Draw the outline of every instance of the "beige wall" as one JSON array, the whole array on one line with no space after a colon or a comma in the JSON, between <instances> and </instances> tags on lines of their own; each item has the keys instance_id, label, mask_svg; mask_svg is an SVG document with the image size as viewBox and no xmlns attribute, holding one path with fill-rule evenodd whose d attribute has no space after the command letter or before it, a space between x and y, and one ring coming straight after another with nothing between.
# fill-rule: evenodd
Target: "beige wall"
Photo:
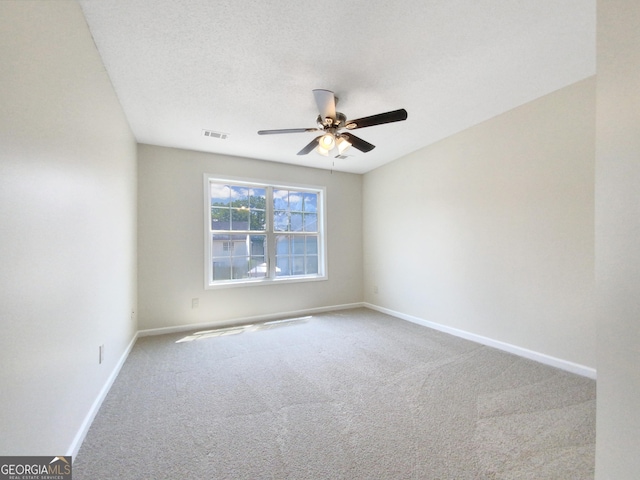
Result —
<instances>
[{"instance_id":1,"label":"beige wall","mask_svg":"<svg viewBox=\"0 0 640 480\"><path fill-rule=\"evenodd\" d=\"M390 310L595 369L596 349L594 306L594 246L595 78L589 78L508 112L366 174L363 183L364 226L364 301Z\"/></svg>"},{"instance_id":2,"label":"beige wall","mask_svg":"<svg viewBox=\"0 0 640 480\"><path fill-rule=\"evenodd\" d=\"M141 330L156 328L240 321L248 318L356 303L362 300L361 176L255 160L146 145L140 145L138 150L139 226L139 326ZM203 177L205 173L222 176L242 177L267 181L325 186L327 198L327 227L328 281L289 284L248 286L210 290L204 290L204 198ZM192 308L192 298L199 298L199 308Z\"/></svg>"},{"instance_id":3,"label":"beige wall","mask_svg":"<svg viewBox=\"0 0 640 480\"><path fill-rule=\"evenodd\" d=\"M0 229L0 386L0 455L50 455L69 454L90 409L137 330L130 312L136 309L135 215L136 211L136 145L76 1L0 3ZM104 364L98 364L98 346L105 344Z\"/></svg>"},{"instance_id":4,"label":"beige wall","mask_svg":"<svg viewBox=\"0 0 640 480\"><path fill-rule=\"evenodd\" d=\"M598 289L598 382L596 479L626 480L637 479L640 475L640 4L637 0L602 0L598 2L597 89L596 244L596 266Z\"/></svg>"}]
</instances>

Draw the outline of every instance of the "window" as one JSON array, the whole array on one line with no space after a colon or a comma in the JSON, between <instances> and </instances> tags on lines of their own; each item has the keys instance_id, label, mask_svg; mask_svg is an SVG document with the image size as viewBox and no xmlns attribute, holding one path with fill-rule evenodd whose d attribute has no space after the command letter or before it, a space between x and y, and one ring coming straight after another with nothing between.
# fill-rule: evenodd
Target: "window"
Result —
<instances>
[{"instance_id":1,"label":"window","mask_svg":"<svg viewBox=\"0 0 640 480\"><path fill-rule=\"evenodd\" d=\"M271 185L258 182L239 180L226 180L205 176L206 224L206 287L280 281L302 281L324 279L326 274L323 228L324 224L324 189L320 187Z\"/></svg>"}]
</instances>

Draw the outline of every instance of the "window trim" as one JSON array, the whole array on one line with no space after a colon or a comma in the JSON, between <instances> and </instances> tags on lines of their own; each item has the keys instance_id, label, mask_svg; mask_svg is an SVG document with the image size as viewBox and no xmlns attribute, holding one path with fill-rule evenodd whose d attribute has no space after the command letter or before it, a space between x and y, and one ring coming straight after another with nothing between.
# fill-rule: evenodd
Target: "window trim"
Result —
<instances>
[{"instance_id":1,"label":"window trim","mask_svg":"<svg viewBox=\"0 0 640 480\"><path fill-rule=\"evenodd\" d=\"M240 287L321 281L328 280L326 219L327 213L326 202L326 187L322 186L287 182L274 182L266 180L242 177L220 176L213 174L205 173L203 176L204 200L204 286L205 290ZM266 226L267 248L265 253L266 261L270 268L269 276L262 278L251 278L216 281L211 281L212 269L211 209L210 183L228 183L233 185L258 187L267 189L266 216ZM273 189L285 189L317 192L319 196L319 207L321 211L318 217L318 235L319 239L318 252L318 274L280 277L275 276L276 249L275 240L276 235L287 233L273 230Z\"/></svg>"}]
</instances>

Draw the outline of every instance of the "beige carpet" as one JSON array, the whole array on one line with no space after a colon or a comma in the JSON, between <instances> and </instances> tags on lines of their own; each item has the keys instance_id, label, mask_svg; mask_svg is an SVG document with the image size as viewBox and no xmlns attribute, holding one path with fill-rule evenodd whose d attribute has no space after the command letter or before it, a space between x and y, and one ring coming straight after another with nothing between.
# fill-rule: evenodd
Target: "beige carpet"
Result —
<instances>
[{"instance_id":1,"label":"beige carpet","mask_svg":"<svg viewBox=\"0 0 640 480\"><path fill-rule=\"evenodd\" d=\"M595 432L595 382L590 380L366 309L356 309L317 315L310 318L261 328L191 336L175 334L139 339L97 416L74 462L74 479L574 479L593 479Z\"/></svg>"}]
</instances>

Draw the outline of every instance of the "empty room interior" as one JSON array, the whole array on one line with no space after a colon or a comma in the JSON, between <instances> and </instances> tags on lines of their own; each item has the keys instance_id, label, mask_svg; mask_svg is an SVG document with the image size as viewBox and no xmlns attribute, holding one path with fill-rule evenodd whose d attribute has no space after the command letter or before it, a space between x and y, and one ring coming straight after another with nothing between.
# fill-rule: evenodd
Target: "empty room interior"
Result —
<instances>
[{"instance_id":1,"label":"empty room interior","mask_svg":"<svg viewBox=\"0 0 640 480\"><path fill-rule=\"evenodd\" d=\"M1 322L0 456L72 455L81 478L87 478L97 455L121 449L125 466L127 439L143 429L117 417L152 399L178 416L160 425L150 411L131 415L152 433L141 434L169 464L165 478L200 478L166 453L181 445L191 451L194 473L219 468L209 478L375 478L457 478L557 478L636 479L640 470L640 47L640 4L634 0L504 1L441 1L314 3L184 0L9 0L0 2L0 196ZM544 394L546 427L523 427L527 397L534 403ZM593 427L590 439L577 434L570 420ZM116 469L109 478L143 478ZM183 413L192 404L200 415ZM563 451L546 447L558 440Z\"/></svg>"}]
</instances>

